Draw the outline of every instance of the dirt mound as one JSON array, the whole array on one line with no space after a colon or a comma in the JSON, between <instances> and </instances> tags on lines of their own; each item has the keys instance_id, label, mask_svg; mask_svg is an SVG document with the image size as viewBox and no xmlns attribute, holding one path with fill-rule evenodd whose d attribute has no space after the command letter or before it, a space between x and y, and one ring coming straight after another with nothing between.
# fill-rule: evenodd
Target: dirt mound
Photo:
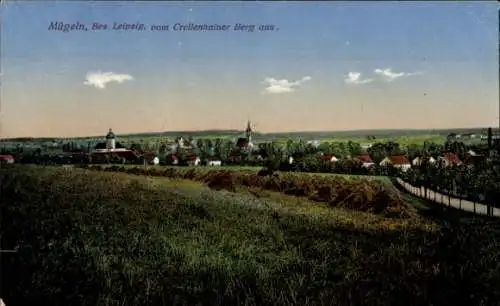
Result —
<instances>
[{"instance_id":1,"label":"dirt mound","mask_svg":"<svg viewBox=\"0 0 500 306\"><path fill-rule=\"evenodd\" d=\"M216 173L213 175L207 177L207 186L213 189L218 190L222 190L235 191L237 185L236 182L236 177L233 175L228 171L229 172Z\"/></svg>"},{"instance_id":2,"label":"dirt mound","mask_svg":"<svg viewBox=\"0 0 500 306\"><path fill-rule=\"evenodd\" d=\"M356 185L353 184L349 185L326 185L319 187L315 193L309 197L313 201L325 202L334 207L338 207L384 215L388 217L399 218L408 218L412 216L412 211L397 194L377 185L371 186L367 184L360 184Z\"/></svg>"}]
</instances>

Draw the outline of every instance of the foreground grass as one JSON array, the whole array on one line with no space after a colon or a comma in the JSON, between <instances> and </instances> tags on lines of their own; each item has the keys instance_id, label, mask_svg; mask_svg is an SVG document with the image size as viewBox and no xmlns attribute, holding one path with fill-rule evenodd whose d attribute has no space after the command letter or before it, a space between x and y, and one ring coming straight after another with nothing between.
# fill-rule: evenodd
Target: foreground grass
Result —
<instances>
[{"instance_id":1,"label":"foreground grass","mask_svg":"<svg viewBox=\"0 0 500 306\"><path fill-rule=\"evenodd\" d=\"M495 223L455 224L440 228L432 224L395 220L359 212L327 208L319 204L307 211L299 209L302 202L278 195L259 199L252 196L208 189L195 182L133 176L122 173L91 172L79 169L17 167L1 171L2 247L8 249L21 242L19 253L2 257L2 295L7 305L26 304L79 305L405 305L449 305L460 302L469 305L495 304L500 298L498 285L500 278L498 239L500 235ZM402 226L391 226L387 224L406 224Z\"/></svg>"}]
</instances>

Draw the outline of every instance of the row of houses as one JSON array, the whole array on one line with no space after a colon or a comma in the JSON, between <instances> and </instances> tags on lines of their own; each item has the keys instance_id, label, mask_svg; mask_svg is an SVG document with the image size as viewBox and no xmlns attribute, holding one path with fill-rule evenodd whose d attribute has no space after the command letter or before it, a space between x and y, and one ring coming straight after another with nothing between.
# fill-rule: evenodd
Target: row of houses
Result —
<instances>
[{"instance_id":1,"label":"row of houses","mask_svg":"<svg viewBox=\"0 0 500 306\"><path fill-rule=\"evenodd\" d=\"M447 136L448 139L477 139L486 140L488 139L488 135L487 134L467 133L458 134L454 133L452 133ZM492 136L492 140L498 140L500 139L500 135L499 134L495 134L493 135Z\"/></svg>"},{"instance_id":2,"label":"row of houses","mask_svg":"<svg viewBox=\"0 0 500 306\"><path fill-rule=\"evenodd\" d=\"M160 159L156 156L125 147L116 141L116 137L110 128L105 138L105 142L101 142L97 144L91 154L92 160L96 161L101 159L105 159L111 154L125 160L136 160L141 156L146 162L153 164L160 164ZM222 166L222 160L216 157L209 157L202 161L200 157L193 153L189 146L183 143L182 138L178 139L179 145L182 149L183 154L170 154L165 157L165 163L173 165L187 164L193 166L198 166L202 164L209 166ZM484 155L479 155L474 152L468 151L466 161L461 161L456 154L450 153L445 153L436 159L432 157L429 158L429 163L434 164L438 160L442 161L445 166L466 163L472 165L476 164L484 159ZM422 157L416 157L410 162L407 157L403 155L397 156L388 156L379 163L380 166L387 166L391 165L404 170L411 168L412 166L419 166L422 162ZM250 122L248 122L244 137L238 138L235 144L236 147L245 148L252 147L252 131ZM358 160L362 165L362 167L369 168L375 164L369 154L363 154L348 159ZM321 158L326 162L335 162L340 161L338 157L331 155L322 155ZM291 164L295 163L293 157L289 157L287 161ZM259 155L252 154L253 157L262 160Z\"/></svg>"},{"instance_id":3,"label":"row of houses","mask_svg":"<svg viewBox=\"0 0 500 306\"><path fill-rule=\"evenodd\" d=\"M202 164L202 161L199 157L194 154L190 154L186 156L186 164L190 166L198 166ZM166 156L166 163L169 164L174 165L178 165L182 162L180 157L174 154L170 154ZM203 162L208 166L221 166L222 162L219 158L215 157L207 157Z\"/></svg>"},{"instance_id":4,"label":"row of houses","mask_svg":"<svg viewBox=\"0 0 500 306\"><path fill-rule=\"evenodd\" d=\"M417 167L421 166L425 159L431 165L443 164L445 166L460 165L465 164L471 167L477 166L479 164L486 161L487 157L482 154L477 154L472 151L468 151L464 160L462 160L454 153L447 152L436 158L419 156L410 161L405 155L386 156L379 164L381 166L391 166L402 169L404 172L412 167ZM368 154L363 154L361 155L352 157L351 159L361 162L362 167L369 168L375 164L370 155ZM322 155L321 157L324 162L337 162L340 160L336 156L330 155Z\"/></svg>"}]
</instances>

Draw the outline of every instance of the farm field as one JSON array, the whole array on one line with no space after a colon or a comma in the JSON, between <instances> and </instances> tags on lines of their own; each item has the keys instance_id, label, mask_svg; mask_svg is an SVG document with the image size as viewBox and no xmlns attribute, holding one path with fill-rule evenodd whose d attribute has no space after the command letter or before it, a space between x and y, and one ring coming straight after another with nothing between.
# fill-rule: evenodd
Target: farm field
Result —
<instances>
[{"instance_id":1,"label":"farm field","mask_svg":"<svg viewBox=\"0 0 500 306\"><path fill-rule=\"evenodd\" d=\"M212 188L233 191L241 187L262 189L315 200L319 202L323 202L336 207L340 206L349 207L390 215L406 216L413 213L410 206L406 205L400 197L399 192L386 192L392 184L386 177L367 177L343 175L303 173L297 172L284 172L271 176L260 176L254 171L241 171L218 169L214 167L152 167L148 168L134 167L106 166L95 165L88 167L84 166L84 168L101 171L120 172L139 175L167 177L177 179L187 179L201 182Z\"/></svg>"},{"instance_id":2,"label":"farm field","mask_svg":"<svg viewBox=\"0 0 500 306\"><path fill-rule=\"evenodd\" d=\"M181 173L188 171L195 171L199 173L204 173L216 171L246 172L251 172L256 173L264 168L260 166L212 166L175 166L153 165L147 165L145 169L163 170L168 169L172 169ZM383 176L355 175L331 173L298 172L288 172L288 175L298 176L327 177L341 177L347 179L357 179L376 180L387 183L391 183L387 177ZM129 164L122 165L118 165L118 167L131 168L139 168L144 169L145 166ZM98 166L104 168L117 167L116 165L100 165L97 164L89 166Z\"/></svg>"},{"instance_id":3,"label":"farm field","mask_svg":"<svg viewBox=\"0 0 500 306\"><path fill-rule=\"evenodd\" d=\"M239 185L232 192L199 181L60 167L17 166L0 170L2 226L2 248L9 249L20 243L18 254L4 254L2 260L2 297L7 305L40 303L74 305L193 305L199 303L207 305L336 305L371 304L448 305L461 302L470 305L491 304L500 299L500 268L497 263L499 238L498 223L479 219L474 223L437 222L415 215L386 217L382 214L359 211L354 207L334 207L329 204L264 189L258 189ZM374 182L363 182L363 188L373 188Z\"/></svg>"},{"instance_id":4,"label":"farm field","mask_svg":"<svg viewBox=\"0 0 500 306\"><path fill-rule=\"evenodd\" d=\"M323 178L330 180L336 178L340 178L344 180L359 180L376 181L382 184L386 189L399 196L406 204L415 208L421 211L426 211L430 209L428 202L421 200L406 193L399 191L389 177L385 176L354 175L330 173L317 173L297 172L287 173L285 172L284 174L292 178L297 178L310 177L317 180ZM251 172L255 173L262 169L262 167L242 166L203 167L180 167L174 166L148 165L145 169L151 169L162 172L158 175L173 175L176 177L187 177L193 179L192 175L185 175L188 173L192 173L193 171L200 174L206 174L210 172L226 171L237 172ZM135 168L140 169L144 169L144 167L140 167L136 165L124 165L119 167L131 169ZM103 169L110 168L119 169L115 166L111 166L109 165L103 166L94 165ZM166 174L163 170L169 169ZM199 179L203 179L202 175Z\"/></svg>"},{"instance_id":5,"label":"farm field","mask_svg":"<svg viewBox=\"0 0 500 306\"><path fill-rule=\"evenodd\" d=\"M421 146L426 142L432 142L438 144L443 144L446 140L446 136L450 133L455 132L484 133L484 128L475 128L471 129L429 130L368 130L354 131L332 132L327 131L323 132L304 132L282 133L264 133L254 132L254 139L256 143L273 141L284 146L288 141L309 140L319 140L322 142L346 142L350 141L360 143L386 142L390 141L399 143L401 146L416 145ZM162 142L168 140L172 141L179 136L186 138L188 137L227 141L232 141L242 135L243 131L231 130L225 131L172 131L152 133L130 134L116 134L122 143L129 145L133 143L153 143ZM2 145L21 143L34 143L56 139L57 138L23 139L4 139L1 141ZM65 139L86 145L89 140L101 139L102 136L97 135L90 137L81 137L65 138ZM462 139L463 143L474 144L481 143L481 139Z\"/></svg>"}]
</instances>

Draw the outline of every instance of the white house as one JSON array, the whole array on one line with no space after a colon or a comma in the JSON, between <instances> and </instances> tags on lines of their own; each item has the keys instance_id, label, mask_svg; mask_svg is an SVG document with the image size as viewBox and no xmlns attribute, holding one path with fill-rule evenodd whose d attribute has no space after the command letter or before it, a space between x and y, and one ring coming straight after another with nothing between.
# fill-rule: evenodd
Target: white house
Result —
<instances>
[{"instance_id":1,"label":"white house","mask_svg":"<svg viewBox=\"0 0 500 306\"><path fill-rule=\"evenodd\" d=\"M15 160L13 156L11 155L0 155L0 163L5 163L10 164L14 163Z\"/></svg>"},{"instance_id":2,"label":"white house","mask_svg":"<svg viewBox=\"0 0 500 306\"><path fill-rule=\"evenodd\" d=\"M221 166L221 164L222 164L220 159L214 158L209 158L205 161L207 162L207 166Z\"/></svg>"},{"instance_id":3,"label":"white house","mask_svg":"<svg viewBox=\"0 0 500 306\"><path fill-rule=\"evenodd\" d=\"M420 166L422 164L423 160L423 158L421 157L417 157L412 160L412 165L415 166ZM430 164L434 164L436 161L437 160L432 157L430 157L429 156L428 161Z\"/></svg>"},{"instance_id":4,"label":"white house","mask_svg":"<svg viewBox=\"0 0 500 306\"><path fill-rule=\"evenodd\" d=\"M201 162L200 158L196 156L190 156L188 161L187 162L188 165L191 166L199 166Z\"/></svg>"},{"instance_id":5,"label":"white house","mask_svg":"<svg viewBox=\"0 0 500 306\"><path fill-rule=\"evenodd\" d=\"M389 156L385 158L380 162L380 166L393 166L393 167L401 169L402 171L406 171L411 168L411 164L405 156L401 155L397 156Z\"/></svg>"},{"instance_id":6,"label":"white house","mask_svg":"<svg viewBox=\"0 0 500 306\"><path fill-rule=\"evenodd\" d=\"M317 148L320 146L320 141L318 140L310 140L306 142L306 144L312 147Z\"/></svg>"},{"instance_id":7,"label":"white house","mask_svg":"<svg viewBox=\"0 0 500 306\"><path fill-rule=\"evenodd\" d=\"M179 159L176 155L172 154L170 154L166 156L166 160L167 164L178 165L179 163Z\"/></svg>"},{"instance_id":8,"label":"white house","mask_svg":"<svg viewBox=\"0 0 500 306\"><path fill-rule=\"evenodd\" d=\"M328 162L337 162L338 160L338 158L332 155L322 155L321 157L323 161Z\"/></svg>"},{"instance_id":9,"label":"white house","mask_svg":"<svg viewBox=\"0 0 500 306\"><path fill-rule=\"evenodd\" d=\"M348 157L361 162L362 166L362 167L367 168L373 167L374 163L370 155L368 154L363 154L353 157Z\"/></svg>"},{"instance_id":10,"label":"white house","mask_svg":"<svg viewBox=\"0 0 500 306\"><path fill-rule=\"evenodd\" d=\"M474 150L469 150L469 152L468 150L466 154L472 156L476 156L477 155L476 152L472 151Z\"/></svg>"}]
</instances>

